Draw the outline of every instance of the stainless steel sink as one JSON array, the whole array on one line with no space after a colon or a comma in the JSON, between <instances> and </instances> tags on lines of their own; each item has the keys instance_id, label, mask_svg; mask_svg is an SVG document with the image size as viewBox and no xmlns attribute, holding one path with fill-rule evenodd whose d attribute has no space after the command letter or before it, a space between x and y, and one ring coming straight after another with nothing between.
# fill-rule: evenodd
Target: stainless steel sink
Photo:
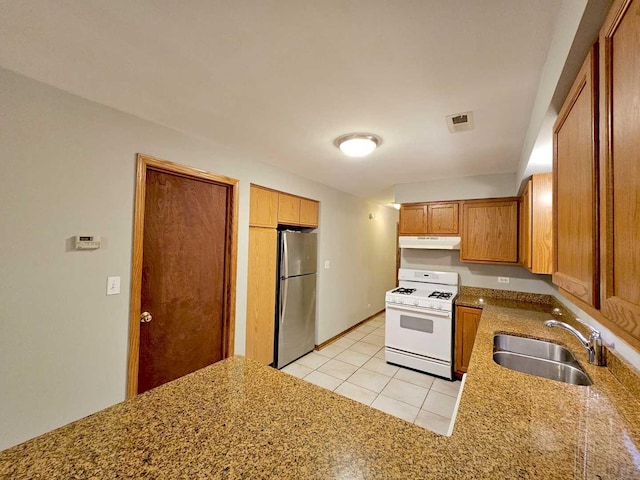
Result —
<instances>
[{"instance_id":1,"label":"stainless steel sink","mask_svg":"<svg viewBox=\"0 0 640 480\"><path fill-rule=\"evenodd\" d=\"M494 336L494 350L507 351L523 355L526 355L558 362L575 362L577 361L573 353L561 346L550 342L511 335L502 334Z\"/></svg>"},{"instance_id":2,"label":"stainless steel sink","mask_svg":"<svg viewBox=\"0 0 640 480\"><path fill-rule=\"evenodd\" d=\"M494 349L493 358L496 363L509 369L545 378L575 385L587 386L592 385L591 380L581 367L571 352L562 346L549 342L510 335L502 334L494 336Z\"/></svg>"}]
</instances>

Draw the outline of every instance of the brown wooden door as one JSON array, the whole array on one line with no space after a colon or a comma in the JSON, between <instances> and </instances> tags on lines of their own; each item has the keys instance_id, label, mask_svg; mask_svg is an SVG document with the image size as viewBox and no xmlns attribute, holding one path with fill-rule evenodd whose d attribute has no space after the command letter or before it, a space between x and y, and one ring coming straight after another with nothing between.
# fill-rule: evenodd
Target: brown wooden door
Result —
<instances>
[{"instance_id":1,"label":"brown wooden door","mask_svg":"<svg viewBox=\"0 0 640 480\"><path fill-rule=\"evenodd\" d=\"M141 292L141 310L151 313L152 321L140 325L138 394L220 360L224 355L223 332L225 301L225 257L227 236L229 187L209 182L149 169L146 174L142 279Z\"/></svg>"},{"instance_id":2,"label":"brown wooden door","mask_svg":"<svg viewBox=\"0 0 640 480\"><path fill-rule=\"evenodd\" d=\"M599 293L598 197L597 190L598 173L597 158L597 85L595 74L597 67L595 62L596 50L589 53L573 86L560 112L554 128L554 222L555 238L553 283L575 297L593 307L599 307Z\"/></svg>"},{"instance_id":3,"label":"brown wooden door","mask_svg":"<svg viewBox=\"0 0 640 480\"><path fill-rule=\"evenodd\" d=\"M602 313L613 325L608 325L636 348L640 348L640 290L638 283L640 276L640 47L640 0L628 1L618 0L613 6L601 32L601 83L603 90L601 111L603 112L601 129L603 140L601 146L603 184L602 195L603 206L602 225L602 254L603 264Z\"/></svg>"}]
</instances>

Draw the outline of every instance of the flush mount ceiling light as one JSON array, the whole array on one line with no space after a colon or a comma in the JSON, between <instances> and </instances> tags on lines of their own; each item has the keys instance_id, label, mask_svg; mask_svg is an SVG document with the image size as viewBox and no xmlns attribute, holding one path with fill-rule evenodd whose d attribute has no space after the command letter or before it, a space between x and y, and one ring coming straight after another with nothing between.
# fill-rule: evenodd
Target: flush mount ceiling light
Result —
<instances>
[{"instance_id":1,"label":"flush mount ceiling light","mask_svg":"<svg viewBox=\"0 0 640 480\"><path fill-rule=\"evenodd\" d=\"M342 151L346 155L352 157L363 157L373 152L382 143L382 139L376 135L368 133L351 133L339 137L334 141L334 145Z\"/></svg>"}]
</instances>

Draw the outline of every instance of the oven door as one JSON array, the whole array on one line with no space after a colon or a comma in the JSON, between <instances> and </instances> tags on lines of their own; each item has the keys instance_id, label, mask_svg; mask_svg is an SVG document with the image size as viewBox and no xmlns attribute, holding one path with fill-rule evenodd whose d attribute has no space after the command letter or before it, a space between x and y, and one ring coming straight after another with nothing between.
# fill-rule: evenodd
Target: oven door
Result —
<instances>
[{"instance_id":1,"label":"oven door","mask_svg":"<svg viewBox=\"0 0 640 480\"><path fill-rule=\"evenodd\" d=\"M388 304L386 308L385 345L396 349L448 362L452 361L452 312L428 311L416 308Z\"/></svg>"}]
</instances>

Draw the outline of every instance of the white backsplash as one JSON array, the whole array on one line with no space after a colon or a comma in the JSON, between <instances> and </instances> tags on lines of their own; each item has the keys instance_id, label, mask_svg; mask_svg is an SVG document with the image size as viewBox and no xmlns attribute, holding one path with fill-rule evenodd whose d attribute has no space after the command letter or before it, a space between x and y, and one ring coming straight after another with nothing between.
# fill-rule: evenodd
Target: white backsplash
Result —
<instances>
[{"instance_id":1,"label":"white backsplash","mask_svg":"<svg viewBox=\"0 0 640 480\"><path fill-rule=\"evenodd\" d=\"M551 277L547 275L539 275L531 273L522 267L516 266L495 265L460 262L460 251L444 250L401 249L401 268L408 268L459 272L461 285L468 286L555 295L556 293L551 284ZM509 277L509 283L498 283L498 277Z\"/></svg>"}]
</instances>

